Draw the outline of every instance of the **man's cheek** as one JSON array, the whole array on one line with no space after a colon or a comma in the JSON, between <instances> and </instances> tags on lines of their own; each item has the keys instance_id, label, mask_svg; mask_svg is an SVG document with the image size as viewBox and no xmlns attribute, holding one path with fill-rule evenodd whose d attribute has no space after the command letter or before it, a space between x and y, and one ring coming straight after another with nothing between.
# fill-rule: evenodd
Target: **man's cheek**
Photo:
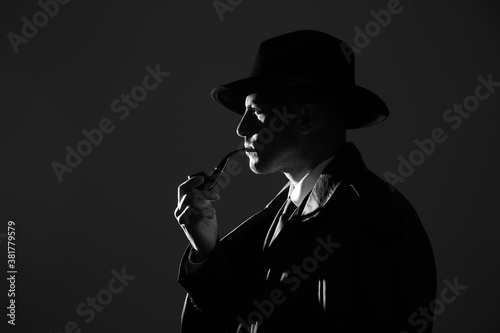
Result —
<instances>
[{"instance_id":1,"label":"man's cheek","mask_svg":"<svg viewBox=\"0 0 500 333\"><path fill-rule=\"evenodd\" d=\"M256 140L260 145L265 146L269 144L274 141L275 137L276 134L268 127L262 127L257 134L257 140ZM258 149L257 147L254 148Z\"/></svg>"},{"instance_id":2,"label":"man's cheek","mask_svg":"<svg viewBox=\"0 0 500 333\"><path fill-rule=\"evenodd\" d=\"M258 151L262 151L264 149L265 145L259 143L260 141L258 137L255 142L253 144L254 148Z\"/></svg>"}]
</instances>

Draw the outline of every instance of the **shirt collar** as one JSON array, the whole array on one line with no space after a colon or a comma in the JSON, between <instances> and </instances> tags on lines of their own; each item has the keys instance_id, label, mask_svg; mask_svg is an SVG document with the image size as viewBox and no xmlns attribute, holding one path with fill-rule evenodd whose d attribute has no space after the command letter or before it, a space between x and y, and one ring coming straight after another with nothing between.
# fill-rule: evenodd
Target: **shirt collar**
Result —
<instances>
[{"instance_id":1,"label":"shirt collar","mask_svg":"<svg viewBox=\"0 0 500 333\"><path fill-rule=\"evenodd\" d=\"M331 162L335 155L332 155L314 168L299 181L295 187L291 181L290 183L288 196L298 208L306 196L313 188L316 182L326 166Z\"/></svg>"}]
</instances>

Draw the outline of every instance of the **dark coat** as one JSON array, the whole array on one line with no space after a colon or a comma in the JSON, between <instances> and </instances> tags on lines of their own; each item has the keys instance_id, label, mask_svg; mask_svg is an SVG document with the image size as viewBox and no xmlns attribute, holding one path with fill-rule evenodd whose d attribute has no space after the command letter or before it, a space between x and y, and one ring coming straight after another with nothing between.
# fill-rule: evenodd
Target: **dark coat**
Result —
<instances>
[{"instance_id":1,"label":"dark coat","mask_svg":"<svg viewBox=\"0 0 500 333\"><path fill-rule=\"evenodd\" d=\"M248 219L217 243L206 262L192 274L187 275L184 268L191 246L187 249L180 264L179 281L188 292L182 316L181 333L220 332L236 333L239 324L243 329L255 321L259 322L258 333L275 332L385 332L431 332L432 322L415 326L415 321L409 321L411 313L418 312L419 307L428 308L436 293L436 270L431 244L416 212L407 199L396 189L367 169L358 150L353 143L347 142L327 166L299 209L269 248L263 252L264 241L273 220L288 195L289 182L266 207Z\"/></svg>"}]
</instances>

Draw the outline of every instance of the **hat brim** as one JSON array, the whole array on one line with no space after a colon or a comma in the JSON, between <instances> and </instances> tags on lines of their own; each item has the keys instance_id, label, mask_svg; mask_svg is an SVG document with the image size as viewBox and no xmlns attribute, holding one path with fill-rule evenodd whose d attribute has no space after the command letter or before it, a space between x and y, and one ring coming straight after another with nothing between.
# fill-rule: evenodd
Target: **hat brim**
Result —
<instances>
[{"instance_id":1,"label":"hat brim","mask_svg":"<svg viewBox=\"0 0 500 333\"><path fill-rule=\"evenodd\" d=\"M332 93L347 92L352 102L352 109L345 115L346 125L346 129L356 129L376 125L384 121L389 115L389 110L385 103L379 96L367 89L357 85L333 80L311 80L301 79L259 78L253 77L236 81L214 88L211 93L212 99L225 108L239 115L243 115L245 111L245 100L248 95L269 87L278 86L289 86L314 85L321 86L322 91L326 88L332 88Z\"/></svg>"}]
</instances>

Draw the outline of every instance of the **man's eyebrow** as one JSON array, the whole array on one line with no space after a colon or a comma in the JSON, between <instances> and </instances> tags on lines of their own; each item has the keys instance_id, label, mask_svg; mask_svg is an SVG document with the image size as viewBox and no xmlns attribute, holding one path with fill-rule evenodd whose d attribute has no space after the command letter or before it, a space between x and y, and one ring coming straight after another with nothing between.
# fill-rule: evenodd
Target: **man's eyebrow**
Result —
<instances>
[{"instance_id":1,"label":"man's eyebrow","mask_svg":"<svg viewBox=\"0 0 500 333\"><path fill-rule=\"evenodd\" d=\"M267 111L266 112L267 107L263 106L265 107L254 105L251 104L251 105L246 106L245 110L248 111L253 111L257 110L261 113L266 113Z\"/></svg>"},{"instance_id":2,"label":"man's eyebrow","mask_svg":"<svg viewBox=\"0 0 500 333\"><path fill-rule=\"evenodd\" d=\"M271 108L275 107L273 105L261 104L256 103L252 103L245 107L246 110L260 110L258 111L262 113L266 113L270 112Z\"/></svg>"},{"instance_id":3,"label":"man's eyebrow","mask_svg":"<svg viewBox=\"0 0 500 333\"><path fill-rule=\"evenodd\" d=\"M279 104L280 103L278 98L275 96L267 95L265 96L259 96L252 100L249 106L253 105L266 106L275 106Z\"/></svg>"}]
</instances>

